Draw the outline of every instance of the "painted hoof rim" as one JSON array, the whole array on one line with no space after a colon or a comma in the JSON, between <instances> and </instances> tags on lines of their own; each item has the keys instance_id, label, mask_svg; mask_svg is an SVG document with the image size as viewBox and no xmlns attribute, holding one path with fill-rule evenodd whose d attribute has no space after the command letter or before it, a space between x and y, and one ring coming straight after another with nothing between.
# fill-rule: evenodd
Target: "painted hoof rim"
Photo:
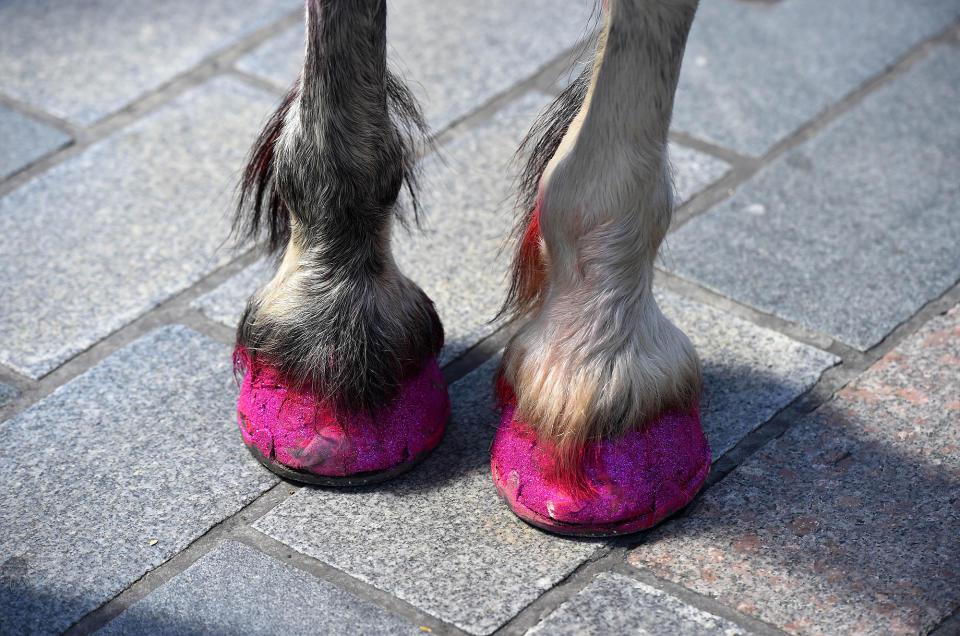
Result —
<instances>
[{"instance_id":1,"label":"painted hoof rim","mask_svg":"<svg viewBox=\"0 0 960 636\"><path fill-rule=\"evenodd\" d=\"M333 476L321 475L305 470L293 468L265 456L256 446L246 445L247 449L257 461L272 472L287 480L308 485L339 488L344 487L355 487L382 483L406 473L413 469L421 463L434 451L435 447L423 451L413 456L406 461L388 468L380 470L370 471L341 476Z\"/></svg>"},{"instance_id":2,"label":"painted hoof rim","mask_svg":"<svg viewBox=\"0 0 960 636\"><path fill-rule=\"evenodd\" d=\"M287 389L274 366L251 364L247 367L237 404L237 419L243 442L251 453L262 465L283 478L306 484L337 487L366 485L385 481L410 470L419 463L441 442L450 416L449 396L436 360L431 358L419 373L404 382L395 398L376 410L339 413L311 392Z\"/></svg>"},{"instance_id":3,"label":"painted hoof rim","mask_svg":"<svg viewBox=\"0 0 960 636\"><path fill-rule=\"evenodd\" d=\"M672 518L689 504L703 485L709 473L710 465L709 462L694 481L688 486L690 494L688 501L666 516L660 516L653 510L635 517L610 523L575 524L542 516L519 502L512 501L503 490L498 482L496 485L499 497L516 517L531 526L549 533L568 537L591 538L607 538L633 535L646 531Z\"/></svg>"},{"instance_id":4,"label":"painted hoof rim","mask_svg":"<svg viewBox=\"0 0 960 636\"><path fill-rule=\"evenodd\" d=\"M556 448L551 441L540 438L531 426L515 417L515 404L507 403L503 409L500 423L491 448L491 474L499 495L515 515L530 525L555 534L582 537L607 537L627 535L650 529L689 505L705 482L712 464L709 445L700 425L698 409L665 412L641 429L630 431L621 438L588 442L581 454L582 486L556 472Z\"/></svg>"}]
</instances>

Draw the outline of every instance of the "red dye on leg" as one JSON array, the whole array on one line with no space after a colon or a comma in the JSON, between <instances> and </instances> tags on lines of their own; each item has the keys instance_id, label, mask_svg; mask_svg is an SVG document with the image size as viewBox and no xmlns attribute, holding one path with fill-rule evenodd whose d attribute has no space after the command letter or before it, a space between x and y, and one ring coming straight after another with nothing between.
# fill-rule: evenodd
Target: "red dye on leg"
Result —
<instances>
[{"instance_id":1,"label":"red dye on leg","mask_svg":"<svg viewBox=\"0 0 960 636\"><path fill-rule=\"evenodd\" d=\"M540 225L540 219L542 200L542 194L538 199L535 207L529 215L530 219L516 250L513 267L512 293L515 309L519 313L523 313L532 309L539 301L542 294L546 278L546 267L543 253L542 236Z\"/></svg>"}]
</instances>

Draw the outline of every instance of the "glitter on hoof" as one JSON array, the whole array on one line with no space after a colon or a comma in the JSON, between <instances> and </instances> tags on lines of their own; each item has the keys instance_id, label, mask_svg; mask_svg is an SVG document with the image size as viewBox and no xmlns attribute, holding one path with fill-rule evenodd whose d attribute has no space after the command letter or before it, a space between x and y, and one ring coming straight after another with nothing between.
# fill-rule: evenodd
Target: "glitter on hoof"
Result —
<instances>
[{"instance_id":1,"label":"glitter on hoof","mask_svg":"<svg viewBox=\"0 0 960 636\"><path fill-rule=\"evenodd\" d=\"M628 534L650 528L687 505L703 485L710 468L710 450L696 411L666 413L640 431L632 431L619 439L587 443L581 456L581 485L557 476L551 451L528 425L514 418L515 407L510 403L504 407L491 452L492 475L499 494L515 514L531 525L554 533L578 536L607 536Z\"/></svg>"},{"instance_id":2,"label":"glitter on hoof","mask_svg":"<svg viewBox=\"0 0 960 636\"><path fill-rule=\"evenodd\" d=\"M423 460L437 445L443 436L450 413L450 403L445 384L435 359L431 358L421 371L403 384L394 399L374 412L337 413L308 390L295 390L286 385L275 368L253 362L247 366L237 407L238 421L244 442L252 454L267 468L286 479L323 486L354 486L380 482L406 472ZM245 352L239 348L236 355L245 356Z\"/></svg>"}]
</instances>

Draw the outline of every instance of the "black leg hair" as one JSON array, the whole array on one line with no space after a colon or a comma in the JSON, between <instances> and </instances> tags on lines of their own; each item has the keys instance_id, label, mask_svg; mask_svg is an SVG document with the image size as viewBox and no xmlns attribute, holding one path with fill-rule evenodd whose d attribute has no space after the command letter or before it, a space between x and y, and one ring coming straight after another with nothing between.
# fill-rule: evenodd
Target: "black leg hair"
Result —
<instances>
[{"instance_id":1,"label":"black leg hair","mask_svg":"<svg viewBox=\"0 0 960 636\"><path fill-rule=\"evenodd\" d=\"M398 205L399 192L406 186L416 222L419 212L416 193L415 147L425 130L422 115L410 91L386 69L386 0L307 0L307 48L303 72L254 144L242 181L234 229L238 237L263 239L269 251L283 253L276 276L250 299L237 330L237 343L250 357L278 367L292 387L308 387L336 408L352 411L376 408L390 400L408 375L415 372L442 347L443 331L432 304L418 287L399 272L389 248L392 221L405 222Z\"/></svg>"}]
</instances>

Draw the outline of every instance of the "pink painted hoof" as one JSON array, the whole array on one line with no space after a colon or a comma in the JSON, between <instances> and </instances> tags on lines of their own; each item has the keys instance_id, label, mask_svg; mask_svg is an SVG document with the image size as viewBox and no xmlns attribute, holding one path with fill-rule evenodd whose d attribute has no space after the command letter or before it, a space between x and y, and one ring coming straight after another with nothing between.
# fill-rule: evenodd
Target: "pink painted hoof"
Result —
<instances>
[{"instance_id":1,"label":"pink painted hoof","mask_svg":"<svg viewBox=\"0 0 960 636\"><path fill-rule=\"evenodd\" d=\"M514 419L515 406L508 404L503 409L501 421L492 446L491 466L494 481L500 495L521 519L539 528L562 534L582 536L598 536L628 534L650 528L689 503L704 483L710 467L710 448L701 428L697 411L666 413L642 431L633 431L621 439L588 444L583 453L583 474L587 487L581 488L560 482L552 477L554 460L529 426Z\"/></svg>"},{"instance_id":2,"label":"pink painted hoof","mask_svg":"<svg viewBox=\"0 0 960 636\"><path fill-rule=\"evenodd\" d=\"M443 435L450 412L450 403L445 384L435 359L431 358L418 375L407 381L393 400L375 413L338 414L308 391L294 391L285 386L274 367L248 363L237 406L238 420L244 442L255 457L273 472L291 480L329 486L347 486L374 483L388 479L411 469L436 447Z\"/></svg>"}]
</instances>

